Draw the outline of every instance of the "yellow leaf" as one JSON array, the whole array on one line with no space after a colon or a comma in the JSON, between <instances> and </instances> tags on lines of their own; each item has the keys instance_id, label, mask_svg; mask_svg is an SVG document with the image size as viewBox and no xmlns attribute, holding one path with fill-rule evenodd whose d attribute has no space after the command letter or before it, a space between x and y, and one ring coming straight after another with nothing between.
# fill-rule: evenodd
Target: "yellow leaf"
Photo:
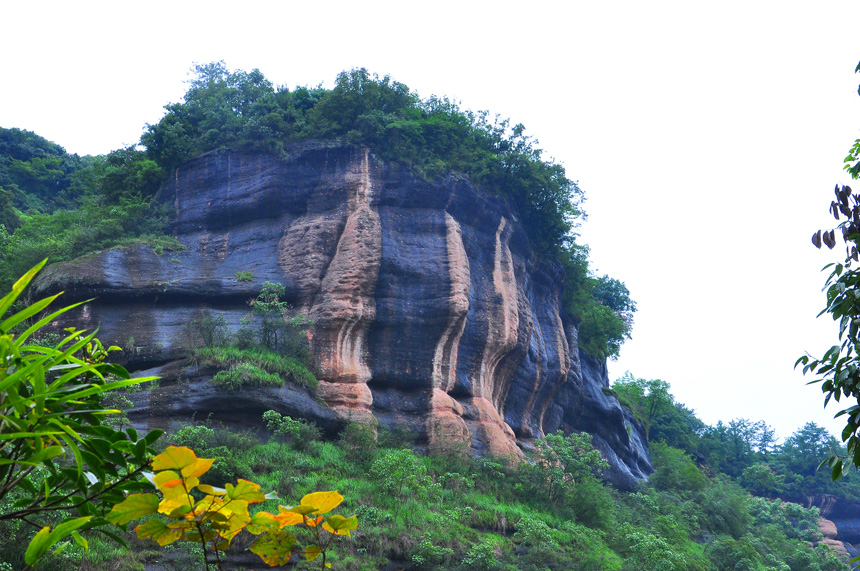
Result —
<instances>
[{"instance_id":1,"label":"yellow leaf","mask_svg":"<svg viewBox=\"0 0 860 571\"><path fill-rule=\"evenodd\" d=\"M197 485L197 489L206 494L222 496L226 494L226 490L221 488L217 488L209 485L203 484Z\"/></svg>"},{"instance_id":2,"label":"yellow leaf","mask_svg":"<svg viewBox=\"0 0 860 571\"><path fill-rule=\"evenodd\" d=\"M224 529L219 529L219 534L226 539L230 539L246 527L247 523L250 521L250 517L243 517L247 515L247 510L245 514L237 513L232 513L227 516L228 520Z\"/></svg>"},{"instance_id":3,"label":"yellow leaf","mask_svg":"<svg viewBox=\"0 0 860 571\"><path fill-rule=\"evenodd\" d=\"M153 459L152 466L153 470L157 471L168 470L181 470L193 464L197 459L196 455L193 450L187 447L168 446L164 452L158 455Z\"/></svg>"},{"instance_id":4,"label":"yellow leaf","mask_svg":"<svg viewBox=\"0 0 860 571\"><path fill-rule=\"evenodd\" d=\"M279 506L280 514L273 516L281 528L291 525L295 525L304 522L304 515L302 514L286 510L281 506Z\"/></svg>"},{"instance_id":5,"label":"yellow leaf","mask_svg":"<svg viewBox=\"0 0 860 571\"><path fill-rule=\"evenodd\" d=\"M304 505L298 505L287 508L279 505L279 509L282 511L288 511L304 515L310 514L316 511L316 509L314 506Z\"/></svg>"},{"instance_id":6,"label":"yellow leaf","mask_svg":"<svg viewBox=\"0 0 860 571\"><path fill-rule=\"evenodd\" d=\"M169 514L181 506L186 506L190 508L194 508L194 502L192 497L187 493L183 487L178 486L170 488L160 488L164 496L158 508L158 512L164 514ZM195 478L192 480L185 480L190 489L196 486L198 482Z\"/></svg>"},{"instance_id":7,"label":"yellow leaf","mask_svg":"<svg viewBox=\"0 0 860 571\"><path fill-rule=\"evenodd\" d=\"M322 492L316 492L308 494L301 499L301 505L314 507L315 513L323 514L332 510L342 502L344 498L336 491L326 491Z\"/></svg>"},{"instance_id":8,"label":"yellow leaf","mask_svg":"<svg viewBox=\"0 0 860 571\"><path fill-rule=\"evenodd\" d=\"M198 458L191 464L181 469L182 476L189 478L197 478L208 471L211 467L215 460L216 459L200 459Z\"/></svg>"},{"instance_id":9,"label":"yellow leaf","mask_svg":"<svg viewBox=\"0 0 860 571\"><path fill-rule=\"evenodd\" d=\"M166 487L171 488L176 487L175 482L181 483L182 481L178 473L169 469L168 471L163 471L155 475L152 480L155 485L161 490Z\"/></svg>"}]
</instances>

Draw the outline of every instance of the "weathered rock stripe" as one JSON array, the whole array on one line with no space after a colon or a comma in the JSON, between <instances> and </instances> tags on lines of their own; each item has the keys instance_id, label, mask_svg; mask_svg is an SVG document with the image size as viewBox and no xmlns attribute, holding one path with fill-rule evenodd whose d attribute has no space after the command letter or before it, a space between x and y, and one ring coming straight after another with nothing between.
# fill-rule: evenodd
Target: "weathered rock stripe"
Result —
<instances>
[{"instance_id":1,"label":"weathered rock stripe","mask_svg":"<svg viewBox=\"0 0 860 571\"><path fill-rule=\"evenodd\" d=\"M475 396L494 400L504 392L496 376L496 370L501 360L516 346L519 324L518 301L518 291L511 253L508 243L510 235L506 230L507 222L506 218L502 217L495 236L495 244L494 267L492 276L495 293L500 297L500 303L493 308L492 315L488 315L488 336L479 371L479 378L475 384ZM493 402L497 408L501 407L501 402Z\"/></svg>"},{"instance_id":2,"label":"weathered rock stripe","mask_svg":"<svg viewBox=\"0 0 860 571\"><path fill-rule=\"evenodd\" d=\"M335 409L360 410L369 415L373 397L366 385L372 374L366 360L365 341L368 327L375 317L374 293L381 260L381 226L378 213L372 208L373 188L369 164L369 151L365 149L357 172L353 171L346 176L353 181L348 204L349 214L332 260L322 281L320 293L311 313L314 322L312 347L319 363L321 381L319 389L320 396ZM341 386L347 383L358 385L351 387Z\"/></svg>"},{"instance_id":3,"label":"weathered rock stripe","mask_svg":"<svg viewBox=\"0 0 860 571\"><path fill-rule=\"evenodd\" d=\"M433 361L433 386L448 392L455 385L459 343L464 331L469 308L469 299L471 279L469 262L462 239L462 230L456 220L449 214L445 212L446 230L447 262L450 282L449 315L448 323L437 344Z\"/></svg>"}]
</instances>

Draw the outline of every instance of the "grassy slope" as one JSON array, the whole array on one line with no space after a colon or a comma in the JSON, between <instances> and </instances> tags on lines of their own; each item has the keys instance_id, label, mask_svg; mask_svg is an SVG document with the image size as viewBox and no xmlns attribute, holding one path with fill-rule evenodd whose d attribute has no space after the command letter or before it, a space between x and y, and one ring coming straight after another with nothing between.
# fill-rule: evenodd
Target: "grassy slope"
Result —
<instances>
[{"instance_id":1,"label":"grassy slope","mask_svg":"<svg viewBox=\"0 0 860 571\"><path fill-rule=\"evenodd\" d=\"M357 513L360 525L352 540L341 541L335 550L334 569L359 570L380 569L391 561L402 569L567 570L708 570L739 569L793 571L835 571L849 568L805 543L815 538L814 511L799 508L787 513L778 504L751 497L725 478L690 473L689 466L662 466L661 490L647 485L635 493L621 493L607 488L595 479L585 478L569 487L564 497L550 504L532 468L507 466L495 460L457 457L425 457L412 453L403 435L382 435L379 449L363 430L352 429L338 444L301 438L291 443L276 441L260 442L254 433L236 434L210 426L189 426L176 430L165 443L191 446L203 457L220 457L204 481L217 486L240 477L253 480L267 490L277 490L284 504L296 503L306 492L336 489L346 497L344 512ZM117 548L92 535L90 554L73 545L61 556L43 562L43 569L141 569L143 561L160 561L175 569L200 568L194 549L172 547L159 553L153 544L132 540L133 552ZM19 568L11 542L0 553ZM1 531L13 541L30 529ZM240 553L251 541L237 538L233 550ZM273 501L263 509L275 510Z\"/></svg>"}]
</instances>

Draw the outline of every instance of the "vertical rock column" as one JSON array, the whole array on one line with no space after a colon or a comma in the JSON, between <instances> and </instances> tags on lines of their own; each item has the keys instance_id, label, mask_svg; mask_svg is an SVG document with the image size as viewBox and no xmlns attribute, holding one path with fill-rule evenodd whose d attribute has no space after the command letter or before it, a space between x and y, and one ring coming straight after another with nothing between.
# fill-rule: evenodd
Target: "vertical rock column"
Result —
<instances>
[{"instance_id":1,"label":"vertical rock column","mask_svg":"<svg viewBox=\"0 0 860 571\"><path fill-rule=\"evenodd\" d=\"M372 394L366 383L372 375L367 363L366 340L368 326L374 320L376 311L374 296L381 258L381 226L379 216L373 206L373 186L369 162L369 151L365 148L361 159L352 163L346 177L349 183L348 216L333 258L326 271L311 314L314 323L313 327L312 346L320 372L319 396L335 410L345 417L355 421L369 421L372 417Z\"/></svg>"},{"instance_id":2,"label":"vertical rock column","mask_svg":"<svg viewBox=\"0 0 860 571\"><path fill-rule=\"evenodd\" d=\"M515 434L499 413L510 381L507 375L500 375L499 364L517 345L520 324L518 287L511 253L508 242L511 234L507 219L502 216L496 233L493 272L492 277L493 291L498 301L487 315L488 321L488 334L478 373L478 377L473 384L473 395L465 411L465 416L480 440L484 441L491 454L502 457L518 456L522 453L517 446Z\"/></svg>"},{"instance_id":3,"label":"vertical rock column","mask_svg":"<svg viewBox=\"0 0 860 571\"><path fill-rule=\"evenodd\" d=\"M459 344L464 330L469 309L470 279L470 265L463 243L461 227L451 215L446 212L446 243L448 272L451 286L448 303L449 311L448 322L435 348L432 373L433 383L430 411L426 421L426 425L430 449L436 451L444 451L453 447L468 446L470 438L470 433L463 418L464 408L447 393L455 386Z\"/></svg>"}]
</instances>

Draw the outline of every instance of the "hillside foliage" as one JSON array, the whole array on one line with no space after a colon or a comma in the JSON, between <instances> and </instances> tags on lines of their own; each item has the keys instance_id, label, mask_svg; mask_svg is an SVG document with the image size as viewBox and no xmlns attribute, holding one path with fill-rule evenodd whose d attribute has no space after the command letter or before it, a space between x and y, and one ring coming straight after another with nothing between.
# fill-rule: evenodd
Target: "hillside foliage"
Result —
<instances>
[{"instance_id":1,"label":"hillside foliage","mask_svg":"<svg viewBox=\"0 0 860 571\"><path fill-rule=\"evenodd\" d=\"M271 411L265 415L274 431L268 439L252 431L231 432L212 420L199 424L175 424L167 434L165 445L189 447L215 461L207 466L214 481L250 481L283 497L301 497L320 489L340 490L346 514L355 514L360 525L351 531L352 540L329 547L333 570L364 571L393 568L417 571L445 570L538 571L561 569L576 571L733 571L739 569L762 571L847 571L850 567L824 546L810 547L822 538L817 526L818 510L752 492L735 479L665 440L653 443L652 452L656 471L649 481L629 493L613 489L600 479L604 465L586 435L548 435L523 462L491 458L475 458L452 450L440 457L417 454L408 433L350 424L337 441L321 441L320 432L305 431L300 439L288 434L297 421ZM49 557L36 568L63 571L112 568L138 571L154 563L171 570L198 568L202 555L193 543L177 543L161 549L129 532L127 549L88 534L89 551L72 542L60 555ZM12 540L0 546L0 560L16 563L21 556L16 540L23 531L0 523L0 532ZM238 534L220 555L230 568L257 539ZM313 534L296 532L296 540L315 544ZM656 433L667 417L658 414L651 427ZM251 508L248 522L268 518Z\"/></svg>"}]
</instances>

